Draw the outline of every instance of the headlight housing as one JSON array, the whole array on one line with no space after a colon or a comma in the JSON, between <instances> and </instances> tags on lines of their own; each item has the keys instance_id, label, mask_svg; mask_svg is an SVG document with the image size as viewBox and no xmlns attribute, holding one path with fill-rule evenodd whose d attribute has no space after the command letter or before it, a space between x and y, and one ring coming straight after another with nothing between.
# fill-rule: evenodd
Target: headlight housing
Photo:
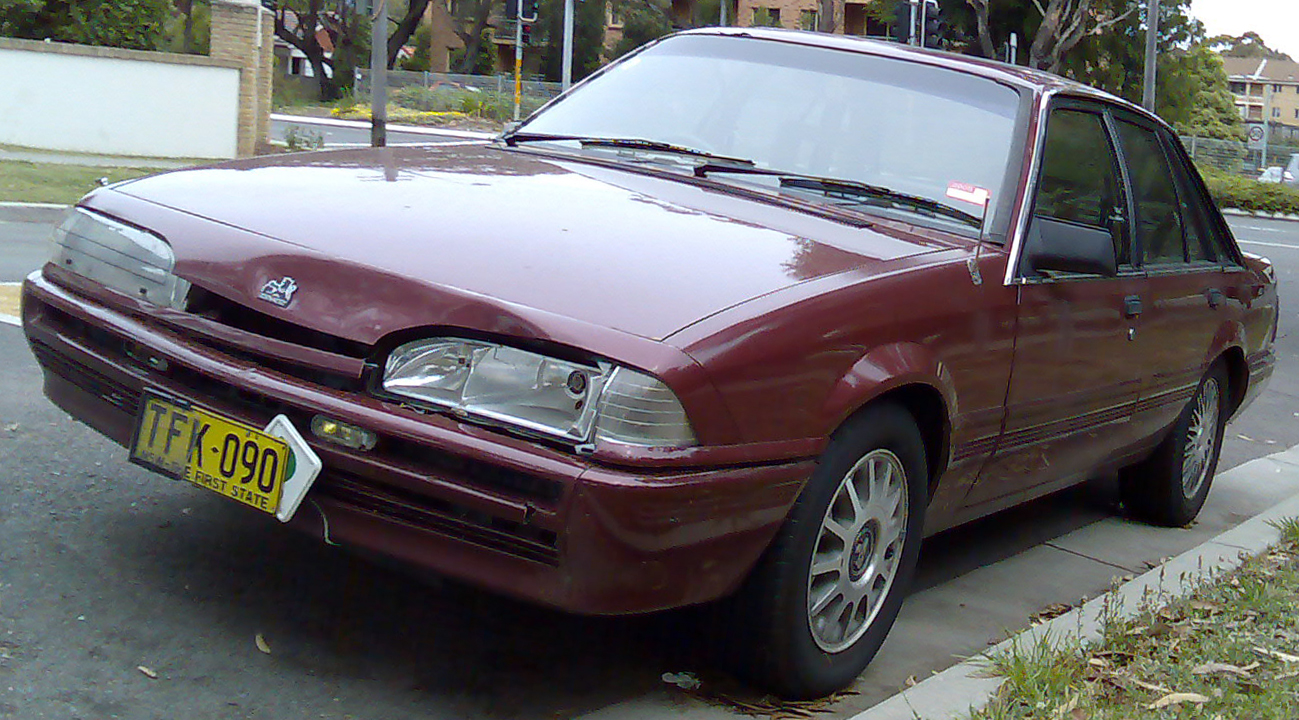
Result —
<instances>
[{"instance_id":1,"label":"headlight housing","mask_svg":"<svg viewBox=\"0 0 1299 720\"><path fill-rule=\"evenodd\" d=\"M405 343L389 353L381 386L386 393L467 417L479 418L578 443L600 440L655 447L686 447L697 443L679 400L659 379L607 363L585 364L560 359L490 342L455 338L434 338Z\"/></svg>"},{"instance_id":2,"label":"headlight housing","mask_svg":"<svg viewBox=\"0 0 1299 720\"><path fill-rule=\"evenodd\" d=\"M82 208L74 208L54 233L55 251L51 262L105 286L157 305L178 309L183 308L191 284L173 274L175 256L171 247L159 236L113 220Z\"/></svg>"}]
</instances>

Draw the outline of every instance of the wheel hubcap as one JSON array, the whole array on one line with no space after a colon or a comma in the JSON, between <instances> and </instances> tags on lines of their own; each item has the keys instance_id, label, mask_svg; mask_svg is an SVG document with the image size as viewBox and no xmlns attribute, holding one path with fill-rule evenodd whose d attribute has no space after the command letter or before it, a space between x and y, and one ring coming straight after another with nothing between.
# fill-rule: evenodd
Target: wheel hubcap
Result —
<instances>
[{"instance_id":1,"label":"wheel hubcap","mask_svg":"<svg viewBox=\"0 0 1299 720\"><path fill-rule=\"evenodd\" d=\"M1182 468L1182 485L1184 498L1191 499L1198 493L1207 478L1218 427L1221 403L1221 395L1219 385L1216 378L1209 378L1201 390L1193 407L1188 425Z\"/></svg>"},{"instance_id":2,"label":"wheel hubcap","mask_svg":"<svg viewBox=\"0 0 1299 720\"><path fill-rule=\"evenodd\" d=\"M824 516L815 544L809 574L807 600L808 621L812 636L822 650L833 653L848 649L865 633L878 613L896 577L905 540L908 513L906 476L901 461L892 452L882 449L871 452L859 460L841 481Z\"/></svg>"}]
</instances>

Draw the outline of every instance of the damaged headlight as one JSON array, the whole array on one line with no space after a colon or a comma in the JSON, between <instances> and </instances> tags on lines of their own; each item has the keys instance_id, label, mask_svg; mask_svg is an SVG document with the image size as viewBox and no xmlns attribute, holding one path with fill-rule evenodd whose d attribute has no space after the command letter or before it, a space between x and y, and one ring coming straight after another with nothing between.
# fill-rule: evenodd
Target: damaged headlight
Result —
<instances>
[{"instance_id":1,"label":"damaged headlight","mask_svg":"<svg viewBox=\"0 0 1299 720\"><path fill-rule=\"evenodd\" d=\"M387 359L382 385L385 392L464 416L481 418L580 443L600 439L643 446L680 447L694 445L696 441L679 400L659 379L608 363L588 364L573 362L484 341L449 338L436 338L409 342L395 349Z\"/></svg>"},{"instance_id":2,"label":"damaged headlight","mask_svg":"<svg viewBox=\"0 0 1299 720\"><path fill-rule=\"evenodd\" d=\"M179 309L183 308L190 284L172 273L175 261L174 251L161 237L81 208L74 208L54 233L55 251L51 262L110 288L158 305Z\"/></svg>"}]
</instances>

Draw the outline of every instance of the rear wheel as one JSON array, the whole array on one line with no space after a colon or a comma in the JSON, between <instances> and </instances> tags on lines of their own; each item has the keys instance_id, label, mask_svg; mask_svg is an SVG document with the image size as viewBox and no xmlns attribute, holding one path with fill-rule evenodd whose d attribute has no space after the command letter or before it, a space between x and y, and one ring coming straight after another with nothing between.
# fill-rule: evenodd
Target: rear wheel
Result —
<instances>
[{"instance_id":1,"label":"rear wheel","mask_svg":"<svg viewBox=\"0 0 1299 720\"><path fill-rule=\"evenodd\" d=\"M923 441L912 416L904 409L891 403L866 408L837 431L780 532L736 599L730 639L741 675L788 698L816 698L847 686L861 673L882 644L899 611L918 556L926 500L927 470Z\"/></svg>"},{"instance_id":2,"label":"rear wheel","mask_svg":"<svg viewBox=\"0 0 1299 720\"><path fill-rule=\"evenodd\" d=\"M1196 393L1178 418L1167 438L1162 441L1150 458L1124 470L1121 476L1121 488L1123 501L1129 512L1151 523L1173 527L1187 525L1197 516L1207 497L1217 465L1228 408L1229 388L1225 370L1220 362L1202 379Z\"/></svg>"}]
</instances>

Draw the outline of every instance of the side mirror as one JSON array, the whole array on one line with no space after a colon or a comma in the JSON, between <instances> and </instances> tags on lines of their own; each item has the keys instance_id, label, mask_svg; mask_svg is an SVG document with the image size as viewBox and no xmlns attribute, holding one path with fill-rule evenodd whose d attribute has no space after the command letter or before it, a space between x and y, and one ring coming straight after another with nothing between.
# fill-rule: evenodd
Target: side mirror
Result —
<instances>
[{"instance_id":1,"label":"side mirror","mask_svg":"<svg viewBox=\"0 0 1299 720\"><path fill-rule=\"evenodd\" d=\"M1108 276L1117 275L1117 263L1112 235L1108 230L1080 225L1035 215L1030 224L1022 261L1022 269L1033 274L1049 271Z\"/></svg>"}]
</instances>

